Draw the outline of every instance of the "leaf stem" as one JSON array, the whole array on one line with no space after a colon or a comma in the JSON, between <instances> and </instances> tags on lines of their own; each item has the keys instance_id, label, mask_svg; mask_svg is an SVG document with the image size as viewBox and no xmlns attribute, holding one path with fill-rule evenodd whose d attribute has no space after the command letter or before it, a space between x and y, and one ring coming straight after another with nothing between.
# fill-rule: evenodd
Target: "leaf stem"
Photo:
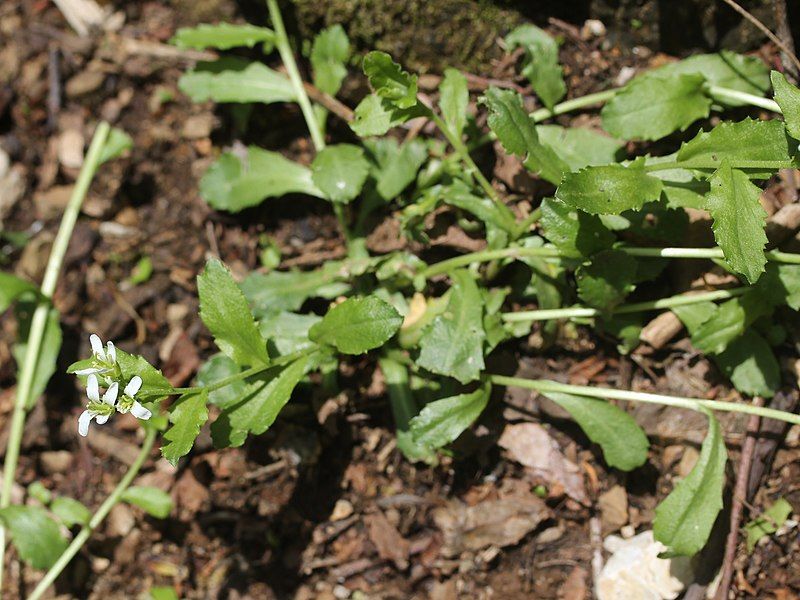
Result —
<instances>
[{"instance_id":1,"label":"leaf stem","mask_svg":"<svg viewBox=\"0 0 800 600\"><path fill-rule=\"evenodd\" d=\"M267 0L267 5L274 30L276 34L276 45L288 75L297 95L297 101L301 109L317 153L326 147L321 128L306 91L295 60L294 54L290 45L281 14L277 4L277 0Z\"/></svg>"},{"instance_id":2,"label":"leaf stem","mask_svg":"<svg viewBox=\"0 0 800 600\"><path fill-rule=\"evenodd\" d=\"M581 317L587 318L610 314L626 314L656 310L667 309L702 302L722 300L742 295L751 288L744 287L689 294L682 294L650 301L626 304L605 312L598 309L587 307L572 307L557 309L548 309L502 313L502 319L507 322L522 322Z\"/></svg>"},{"instance_id":3,"label":"leaf stem","mask_svg":"<svg viewBox=\"0 0 800 600\"><path fill-rule=\"evenodd\" d=\"M608 90L594 93L565 101L555 105L552 110L546 108L542 108L530 113L530 117L537 123L559 115L590 106L604 103L612 99L621 88L615 88Z\"/></svg>"},{"instance_id":4,"label":"leaf stem","mask_svg":"<svg viewBox=\"0 0 800 600\"><path fill-rule=\"evenodd\" d=\"M97 127L74 188L63 215L48 261L40 289L41 294L32 318L25 354L21 365L16 397L10 426L3 469L3 486L0 495L0 509L9 506L18 462L23 431L44 333L51 300L54 293L65 255L79 212L93 178L101 162L101 157L110 129L109 123L101 122ZM0 554L4 554L5 546L5 529L0 525ZM0 591L2 586L4 560L0 559Z\"/></svg>"},{"instance_id":5,"label":"leaf stem","mask_svg":"<svg viewBox=\"0 0 800 600\"><path fill-rule=\"evenodd\" d=\"M708 94L713 98L723 102L728 101L744 102L750 105L781 114L782 112L778 104L773 100L726 87L709 85L706 89Z\"/></svg>"},{"instance_id":6,"label":"leaf stem","mask_svg":"<svg viewBox=\"0 0 800 600\"><path fill-rule=\"evenodd\" d=\"M754 415L800 425L800 415L774 409L730 402L673 396L624 390L618 390L566 384L550 380L540 379L531 379L489 374L484 377L493 383L500 385L528 389L543 393L552 392L567 393L586 397L666 405L701 411L705 409L722 412L736 412Z\"/></svg>"},{"instance_id":7,"label":"leaf stem","mask_svg":"<svg viewBox=\"0 0 800 600\"><path fill-rule=\"evenodd\" d=\"M112 492L101 505L89 521L76 536L28 597L28 600L39 600L89 538L93 532L102 522L114 506L119 502L121 497L131 484L149 455L155 440L157 432L156 427L149 427L141 449L136 459Z\"/></svg>"}]
</instances>

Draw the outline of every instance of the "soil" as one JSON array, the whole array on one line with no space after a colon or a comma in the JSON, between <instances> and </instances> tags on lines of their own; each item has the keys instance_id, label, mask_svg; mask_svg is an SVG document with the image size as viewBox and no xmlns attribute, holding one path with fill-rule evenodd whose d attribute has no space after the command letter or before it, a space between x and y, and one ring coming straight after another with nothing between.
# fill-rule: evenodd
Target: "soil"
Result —
<instances>
[{"instance_id":1,"label":"soil","mask_svg":"<svg viewBox=\"0 0 800 600\"><path fill-rule=\"evenodd\" d=\"M213 451L207 431L176 471L154 452L136 484L158 486L172 495L176 506L170 518L158 521L127 505L119 505L55 585L61 598L144 598L153 586L172 586L181 598L430 598L436 600L463 598L591 598L593 557L603 554L599 537L624 527L649 528L655 505L690 466L706 426L677 409L636 408L635 415L654 443L649 463L628 475L607 469L595 447L546 400L519 390L499 394L479 423L435 468L409 464L397 450L383 380L368 358L342 365L340 395L330 399L311 386L304 388L271 430L236 449ZM213 211L200 199L196 182L223 145L256 143L307 164L313 152L299 112L292 106L256 107L245 131L239 111L191 102L177 90L177 79L196 57L191 53L158 54L177 27L223 18L252 18L253 6L214 1L114 3L125 19L116 31L80 39L69 28L55 6L43 0L0 5L0 143L21 175L26 191L11 207L0 207L0 230L30 234L24 246L2 241L3 268L38 280L59 221L65 191L78 173L65 157L76 136L81 147L100 117L131 134L135 146L128 156L103 167L91 190L73 238L54 302L62 315L64 342L57 372L27 423L17 480L21 488L37 480L53 491L96 508L120 477L138 446L138 427L132 419L118 418L84 439L75 434L76 419L83 406L83 392L64 368L87 353L90 331L158 364L174 385L186 385L214 347L198 317L195 278L208 256L219 256L240 276L257 268L265 234L281 249L283 266L313 266L345 253L335 219L324 202L298 197L275 199L237 216ZM728 399L737 397L710 361L696 354L681 335L656 352L640 346L630 357L620 356L612 340L579 327L547 344L549 333L538 330L524 343L507 345L495 359L498 369L578 383ZM564 38L561 55L571 96L612 87L624 67L643 68L669 59L655 48L622 46L610 38L585 36L580 31L588 11L549 20L550 31ZM736 561L736 598L795 598L800 592L800 539L796 529L747 553L742 543ZM541 423L565 462L576 467L577 477L558 485L514 461L497 442L508 425ZM800 508L798 430L790 431L763 477L753 505L758 512L781 496ZM0 448L4 448L15 389L15 366L10 353L15 324L11 314L0 317ZM485 37L486 57L471 64L480 76L513 80L513 64L505 61L494 37ZM41 575L11 560L4 598L24 597ZM485 523L496 524L480 545L460 521L467 510L480 511ZM731 418L724 421L732 467L737 466L744 420ZM354 68L340 99L353 107L366 86ZM796 354L787 344L785 401L796 402L796 381L789 367ZM134 286L129 279L142 256L152 260L153 277ZM419 52L411 62L435 74L442 64ZM507 28L510 8L479 4ZM394 21L387 19L380 38L396 52ZM782 200L796 191L776 179L769 192ZM531 199L529 192L509 190L498 168L495 183L517 199ZM303 25L310 3L302 2L290 22ZM348 139L347 126L332 121L330 136ZM444 45L437 53L462 65L463 58ZM712 547L724 543L724 512ZM774 65L774 48L753 49ZM597 119L590 115L562 118L563 123ZM493 155L482 164L491 172Z\"/></svg>"}]
</instances>

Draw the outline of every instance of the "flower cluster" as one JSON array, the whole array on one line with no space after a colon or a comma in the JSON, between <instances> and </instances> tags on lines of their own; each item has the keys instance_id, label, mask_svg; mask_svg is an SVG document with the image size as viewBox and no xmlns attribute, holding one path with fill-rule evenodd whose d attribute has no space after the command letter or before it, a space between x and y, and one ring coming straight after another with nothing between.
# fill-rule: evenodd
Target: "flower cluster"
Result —
<instances>
[{"instance_id":1,"label":"flower cluster","mask_svg":"<svg viewBox=\"0 0 800 600\"><path fill-rule=\"evenodd\" d=\"M138 419L147 420L152 416L152 412L140 404L135 397L141 388L143 381L138 375L131 378L125 386L120 397L119 393L120 381L111 381L101 398L100 391L100 383L98 379L98 375L110 380L121 378L121 371L117 362L116 349L110 340L104 348L100 339L96 334L91 334L90 339L93 355L91 367L76 371L76 375L87 375L87 395L89 400L86 409L80 416L78 422L78 431L81 436L87 436L90 423L94 420L98 424L105 424L114 412L119 412L124 414L129 412Z\"/></svg>"}]
</instances>

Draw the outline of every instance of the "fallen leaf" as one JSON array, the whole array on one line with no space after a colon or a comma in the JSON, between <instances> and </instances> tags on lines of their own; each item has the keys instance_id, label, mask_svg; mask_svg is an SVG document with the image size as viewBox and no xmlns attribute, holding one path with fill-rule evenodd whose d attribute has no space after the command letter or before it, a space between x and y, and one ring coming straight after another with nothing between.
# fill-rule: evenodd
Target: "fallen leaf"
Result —
<instances>
[{"instance_id":1,"label":"fallen leaf","mask_svg":"<svg viewBox=\"0 0 800 600\"><path fill-rule=\"evenodd\" d=\"M367 515L364 520L367 527L370 540L376 547L379 555L382 559L392 561L399 570L404 570L408 567L409 545L408 541L403 538L397 530L388 520L381 511Z\"/></svg>"}]
</instances>

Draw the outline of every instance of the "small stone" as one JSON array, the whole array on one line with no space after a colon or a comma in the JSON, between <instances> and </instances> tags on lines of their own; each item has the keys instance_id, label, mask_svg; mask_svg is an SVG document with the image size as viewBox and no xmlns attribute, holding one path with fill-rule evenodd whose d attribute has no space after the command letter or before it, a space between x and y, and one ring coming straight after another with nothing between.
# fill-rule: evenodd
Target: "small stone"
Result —
<instances>
[{"instance_id":1,"label":"small stone","mask_svg":"<svg viewBox=\"0 0 800 600\"><path fill-rule=\"evenodd\" d=\"M696 464L699 457L699 453L698 450L691 446L686 448L676 469L677 475L683 478L689 474Z\"/></svg>"},{"instance_id":2,"label":"small stone","mask_svg":"<svg viewBox=\"0 0 800 600\"><path fill-rule=\"evenodd\" d=\"M97 90L103 83L105 79L105 74L98 71L84 71L70 78L65 86L65 90L68 97L73 98L82 96Z\"/></svg>"},{"instance_id":3,"label":"small stone","mask_svg":"<svg viewBox=\"0 0 800 600\"><path fill-rule=\"evenodd\" d=\"M42 469L44 473L50 475L58 473L63 473L68 471L72 463L72 453L65 450L59 451L46 451L41 453L39 458Z\"/></svg>"},{"instance_id":4,"label":"small stone","mask_svg":"<svg viewBox=\"0 0 800 600\"><path fill-rule=\"evenodd\" d=\"M616 485L599 496L598 503L601 513L601 521L603 534L614 532L618 530L628 522L628 503L626 489L620 485Z\"/></svg>"},{"instance_id":5,"label":"small stone","mask_svg":"<svg viewBox=\"0 0 800 600\"><path fill-rule=\"evenodd\" d=\"M594 19L587 19L585 22L581 30L581 34L584 39L589 39L593 37L604 37L607 32L605 25L600 20Z\"/></svg>"},{"instance_id":6,"label":"small stone","mask_svg":"<svg viewBox=\"0 0 800 600\"><path fill-rule=\"evenodd\" d=\"M115 506L108 515L108 528L109 534L115 537L125 537L131 532L135 525L135 518L128 505L121 503Z\"/></svg>"},{"instance_id":7,"label":"small stone","mask_svg":"<svg viewBox=\"0 0 800 600\"><path fill-rule=\"evenodd\" d=\"M72 169L77 169L82 166L84 158L84 150L85 140L81 131L76 129L67 129L61 133L58 139L58 159L62 166Z\"/></svg>"},{"instance_id":8,"label":"small stone","mask_svg":"<svg viewBox=\"0 0 800 600\"><path fill-rule=\"evenodd\" d=\"M636 69L630 66L626 66L621 68L617 76L614 81L614 85L617 87L621 87L630 81L636 74Z\"/></svg>"},{"instance_id":9,"label":"small stone","mask_svg":"<svg viewBox=\"0 0 800 600\"><path fill-rule=\"evenodd\" d=\"M73 186L69 185L63 186L54 186L47 190L42 192L38 192L34 194L34 203L39 216L46 219L60 215L66 207L69 201L72 192Z\"/></svg>"},{"instance_id":10,"label":"small stone","mask_svg":"<svg viewBox=\"0 0 800 600\"><path fill-rule=\"evenodd\" d=\"M330 521L340 521L352 515L354 511L352 504L348 501L344 499L340 499L336 502L330 517Z\"/></svg>"},{"instance_id":11,"label":"small stone","mask_svg":"<svg viewBox=\"0 0 800 600\"><path fill-rule=\"evenodd\" d=\"M214 125L215 119L212 114L201 114L191 116L186 119L182 132L184 138L193 140L197 139L206 138L210 135Z\"/></svg>"}]
</instances>

